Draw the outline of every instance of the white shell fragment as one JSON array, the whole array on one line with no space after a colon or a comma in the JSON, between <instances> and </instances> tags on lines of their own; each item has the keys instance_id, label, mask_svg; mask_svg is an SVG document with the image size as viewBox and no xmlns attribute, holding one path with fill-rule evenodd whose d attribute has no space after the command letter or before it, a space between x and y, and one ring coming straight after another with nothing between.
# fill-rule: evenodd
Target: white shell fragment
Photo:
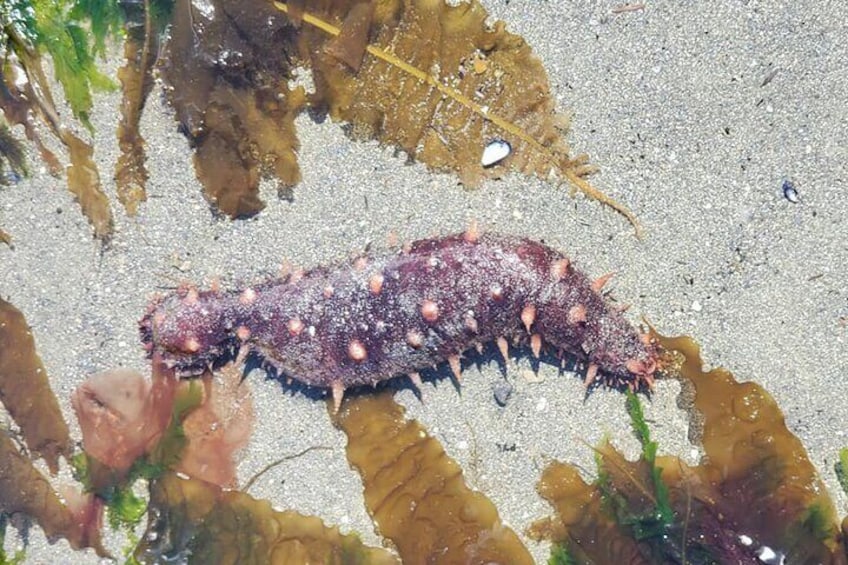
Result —
<instances>
[{"instance_id":1,"label":"white shell fragment","mask_svg":"<svg viewBox=\"0 0 848 565\"><path fill-rule=\"evenodd\" d=\"M778 552L769 547L764 545L759 548L756 553L759 560L767 565L785 565L786 561L786 556L782 552Z\"/></svg>"},{"instance_id":2,"label":"white shell fragment","mask_svg":"<svg viewBox=\"0 0 848 565\"><path fill-rule=\"evenodd\" d=\"M798 193L792 181L787 179L783 181L782 188L783 194L786 199L791 202L796 204L800 201Z\"/></svg>"},{"instance_id":3,"label":"white shell fragment","mask_svg":"<svg viewBox=\"0 0 848 565\"><path fill-rule=\"evenodd\" d=\"M504 159L510 154L512 150L511 146L507 141L499 139L495 139L488 144L484 149L481 159L481 165L485 168L490 167L498 163Z\"/></svg>"}]
</instances>

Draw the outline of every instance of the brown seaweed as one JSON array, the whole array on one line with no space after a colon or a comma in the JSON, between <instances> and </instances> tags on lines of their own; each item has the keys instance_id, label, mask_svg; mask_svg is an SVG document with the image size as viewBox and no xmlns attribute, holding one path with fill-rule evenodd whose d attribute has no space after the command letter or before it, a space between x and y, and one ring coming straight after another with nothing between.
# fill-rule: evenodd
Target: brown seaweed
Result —
<instances>
[{"instance_id":1,"label":"brown seaweed","mask_svg":"<svg viewBox=\"0 0 848 565\"><path fill-rule=\"evenodd\" d=\"M487 26L488 14L477 0L452 6L447 3L410 0L404 2L326 1L290 5L281 2L214 0L202 11L189 2L177 2L161 69L176 116L196 149L194 165L208 200L230 216L247 216L259 211L258 183L262 172L273 173L283 191L300 180L295 151L299 148L292 119L306 106L303 90L289 88L296 64L311 69L316 91L309 96L311 109L328 113L334 119L350 123L354 138L373 138L398 147L435 170L457 173L464 184L475 187L484 177L498 177L511 170L566 183L622 213L640 232L634 214L590 185L584 178L592 169L584 155L571 157L567 143L568 119L556 112L545 69L521 37L507 32L503 21ZM494 140L510 143L512 153L498 166L485 166L480 159L485 147Z\"/></svg>"},{"instance_id":2,"label":"brown seaweed","mask_svg":"<svg viewBox=\"0 0 848 565\"><path fill-rule=\"evenodd\" d=\"M37 77L44 77L40 64L40 60L35 58L29 68L25 67L17 55L10 52L3 62L3 71L0 80L0 103L6 120L12 125L23 125L27 138L35 144L50 174L57 176L61 173L62 167L61 163L54 153L46 147L40 136L36 127L36 117L45 116L48 124L53 124L51 117L56 115L49 113L40 113L42 108L52 108L53 104L49 89L45 92L42 106L35 105L40 98L33 98L35 93L27 76L28 72Z\"/></svg>"},{"instance_id":3,"label":"brown seaweed","mask_svg":"<svg viewBox=\"0 0 848 565\"><path fill-rule=\"evenodd\" d=\"M31 331L20 311L0 298L0 398L12 418L20 427L24 442L30 452L43 458L54 475L58 472L60 457L68 457L71 449L70 436L43 365L36 352ZM50 538L65 537L74 548L93 547L101 555L107 555L100 542L98 521L101 513L98 504L93 498L80 495L71 490L64 492L65 504L48 481L21 450L9 430L0 430L0 513L9 514L22 513L33 518Z\"/></svg>"},{"instance_id":4,"label":"brown seaweed","mask_svg":"<svg viewBox=\"0 0 848 565\"><path fill-rule=\"evenodd\" d=\"M351 123L355 135L395 145L435 170L456 172L465 185L476 186L483 177L498 177L508 169L564 182L622 213L640 233L640 226L630 211L590 185L583 177L593 170L584 154L571 158L565 137L569 119L556 113L545 69L522 37L508 32L502 20L489 27L487 12L477 0L452 5L448 3L411 0L371 4L360 0L311 2L301 16L305 24L298 37L301 57L311 67L316 88L312 104L326 108L331 117ZM480 160L486 144L494 140L505 140L513 149L503 166L489 167ZM286 3L274 2L279 10L288 11Z\"/></svg>"},{"instance_id":5,"label":"brown seaweed","mask_svg":"<svg viewBox=\"0 0 848 565\"><path fill-rule=\"evenodd\" d=\"M0 117L0 185L4 185L9 184L10 178L20 178L28 175L28 170L24 150L20 142L13 136L9 127L4 118ZM5 171L7 165L9 170Z\"/></svg>"},{"instance_id":6,"label":"brown seaweed","mask_svg":"<svg viewBox=\"0 0 848 565\"><path fill-rule=\"evenodd\" d=\"M59 457L68 457L71 449L71 441L67 425L64 420L56 398L50 386L46 371L36 352L32 333L21 312L8 302L0 299L0 399L15 422L20 426L24 440L29 450L44 459L52 473L58 472Z\"/></svg>"},{"instance_id":7,"label":"brown seaweed","mask_svg":"<svg viewBox=\"0 0 848 565\"><path fill-rule=\"evenodd\" d=\"M13 125L22 124L28 138L36 144L49 171L58 177L63 167L55 154L46 147L37 132L35 125L37 116L48 127L50 132L66 147L70 163L67 168L68 188L79 202L82 210L94 229L94 236L102 240L108 240L112 234L113 222L108 200L101 187L99 173L92 159L93 147L85 142L64 125L54 104L47 80L42 68L41 56L35 49L21 41L14 52L6 54L0 81L0 105L8 122ZM85 122L85 112L79 115Z\"/></svg>"},{"instance_id":8,"label":"brown seaweed","mask_svg":"<svg viewBox=\"0 0 848 565\"><path fill-rule=\"evenodd\" d=\"M567 184L623 214L641 233L633 213L590 185L584 177L593 170L585 155L571 156L567 145L568 119L556 112L545 69L522 38L506 31L505 23L487 24L488 15L478 0L455 4L417 0L382 2L355 0L286 3L267 0L210 0L204 3L146 1L89 15L83 3L71 15L75 18L91 15L96 48L102 51L104 36L124 17L126 63L118 73L124 90L117 136L121 152L115 169L118 197L130 216L146 198L145 144L138 122L154 83L152 71L157 59L171 106L195 150L194 165L206 197L216 209L234 218L254 215L264 207L258 188L262 176L276 179L279 195L286 198L300 179L294 118L305 108L349 123L354 138L373 138L396 147L435 170L455 173L467 186L476 186L482 179L516 171ZM0 91L0 103L10 123L23 124L54 175L62 171L59 160L40 140L33 125L38 116L69 151L68 184L100 239L109 239L113 218L88 146L61 123L42 70L40 51L22 39L6 57ZM62 8L38 7L49 12L49 32L60 36L61 54L50 52L75 114L89 128L90 88L108 88L111 83L94 68L85 30L75 21L63 23ZM308 98L303 88L290 86L298 66L311 70L316 90ZM511 148L506 159L495 164L482 162L481 155L492 141ZM162 46L157 38L170 21L170 36ZM76 63L66 47L79 45ZM82 72L75 78L75 63Z\"/></svg>"},{"instance_id":9,"label":"brown seaweed","mask_svg":"<svg viewBox=\"0 0 848 565\"><path fill-rule=\"evenodd\" d=\"M155 83L153 73L156 57L159 51L160 30L154 24L154 19L149 2L145 2L140 8L126 7L133 12L127 14L127 20L124 26L125 32L124 48L125 64L118 71L118 78L122 85L121 117L117 130L117 136L120 152L115 169L115 176L118 198L130 216L135 215L139 204L146 200L146 185L148 173L145 167L145 142L139 130L140 119L148 97Z\"/></svg>"},{"instance_id":10,"label":"brown seaweed","mask_svg":"<svg viewBox=\"0 0 848 565\"><path fill-rule=\"evenodd\" d=\"M176 2L170 37L163 55L161 74L168 86L166 92L185 133L195 147L195 168L206 197L221 211L233 217L251 216L265 207L257 194L262 172L273 173L279 182L278 189L282 195L301 179L295 153L298 147L293 120L306 101L302 89L289 90L288 82L291 77L286 45L290 30L284 17L264 1L230 2L215 0L209 3L215 16L209 18L189 2Z\"/></svg>"},{"instance_id":11,"label":"brown seaweed","mask_svg":"<svg viewBox=\"0 0 848 565\"><path fill-rule=\"evenodd\" d=\"M532 558L515 533L501 522L496 508L483 494L466 487L460 466L446 455L442 447L417 421L404 419L404 411L387 392L375 396L365 395L346 399L336 417L337 424L348 436L347 454L349 462L362 474L365 503L381 534L392 542L404 563L533 563Z\"/></svg>"},{"instance_id":12,"label":"brown seaweed","mask_svg":"<svg viewBox=\"0 0 848 565\"><path fill-rule=\"evenodd\" d=\"M76 549L92 546L102 557L108 554L101 544L99 524L100 507L92 497L74 497L70 492L66 492L64 498L70 502L66 506L46 478L36 469L28 458L21 454L17 446L5 432L0 432L0 512L7 514L22 513L35 519L48 538L64 537Z\"/></svg>"},{"instance_id":13,"label":"brown seaweed","mask_svg":"<svg viewBox=\"0 0 848 565\"><path fill-rule=\"evenodd\" d=\"M653 463L645 456L632 463L607 442L598 447L599 478L587 485L573 466L555 462L546 469L538 487L540 494L554 506L558 516L536 523L530 533L538 537L548 537L561 544L574 563L633 562L710 563L714 562L761 563L761 556L770 552L792 563L848 563L844 542L837 525L835 508L799 440L787 429L783 416L772 397L756 383L738 383L728 371L720 368L704 372L698 346L689 337L673 338L655 336L664 348L679 355L678 370L668 372L679 377L685 387L681 400L691 411L693 424L706 455L700 465L691 467L675 457L658 457ZM666 521L660 519L659 490L651 481L656 469L670 506Z\"/></svg>"},{"instance_id":14,"label":"brown seaweed","mask_svg":"<svg viewBox=\"0 0 848 565\"><path fill-rule=\"evenodd\" d=\"M101 189L98 169L93 160L93 147L69 131L63 131L62 140L67 146L70 163L66 170L68 187L70 191L76 198L84 214L88 219L94 229L94 236L102 240L108 240L111 236L113 228L113 221L109 201Z\"/></svg>"},{"instance_id":15,"label":"brown seaweed","mask_svg":"<svg viewBox=\"0 0 848 565\"><path fill-rule=\"evenodd\" d=\"M342 535L337 528L326 526L319 518L306 516L293 511L275 511L267 501L257 500L240 491L228 491L196 479L181 478L174 473L167 473L151 485L150 518L147 531L135 552L135 558L144 563L158 563L174 559L191 563L246 564L284 564L307 563L348 564L395 564L397 560L385 550L367 547L354 535Z\"/></svg>"},{"instance_id":16,"label":"brown seaweed","mask_svg":"<svg viewBox=\"0 0 848 565\"><path fill-rule=\"evenodd\" d=\"M569 119L556 112L545 69L521 36L507 32L505 22L488 23L488 15L478 0L457 4L419 0L384 2L349 0L286 3L267 0L210 0L204 4L147 0L120 8L93 3L92 14L81 1L66 19L63 6L46 3L35 10L47 26L36 45L13 34L0 81L0 103L10 124L22 124L53 174L61 173L61 162L40 139L33 124L37 116L65 146L69 155L68 185L100 239L107 240L112 232L112 214L92 157L93 148L62 124L43 72L40 49L46 44L75 115L90 129L91 88L108 89L112 84L94 68L87 33L77 20L91 16L95 50L103 50L105 34L117 30L124 16L126 64L118 71L124 92L117 134L120 152L115 172L118 198L130 216L146 198L145 142L139 131L139 119L154 84L152 70L157 59L171 106L195 149L194 165L206 197L216 209L234 218L254 215L264 207L258 188L262 176L275 178L280 196L287 197L300 179L294 118L305 108L349 123L354 138L372 138L397 147L434 170L456 173L467 186L476 186L482 179L516 171L567 184L623 214L642 233L633 213L589 184L585 178L593 169L585 155L571 156L566 140ZM308 98L302 87L291 87L297 65L311 70L316 90ZM494 142L511 147L506 158L494 164L480 160L485 148ZM157 38L170 21L170 36L163 47Z\"/></svg>"}]
</instances>

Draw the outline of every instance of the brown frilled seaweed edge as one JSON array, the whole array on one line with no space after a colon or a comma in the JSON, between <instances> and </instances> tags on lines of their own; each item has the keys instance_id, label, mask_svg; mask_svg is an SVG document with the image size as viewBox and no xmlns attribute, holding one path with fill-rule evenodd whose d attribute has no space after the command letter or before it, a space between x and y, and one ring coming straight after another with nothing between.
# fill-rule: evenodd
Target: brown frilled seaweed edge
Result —
<instances>
[{"instance_id":1,"label":"brown frilled seaweed edge","mask_svg":"<svg viewBox=\"0 0 848 565\"><path fill-rule=\"evenodd\" d=\"M690 413L690 439L704 447L702 463L693 467L674 456L658 456L635 395L628 398L628 407L644 451L637 461L629 461L607 441L596 447L598 477L587 484L574 466L556 461L547 467L538 486L539 493L554 506L556 516L535 523L528 533L536 539L547 538L557 542L552 563L819 563L848 564L845 542L847 517L839 528L835 507L799 439L790 432L774 399L759 384L736 381L731 373L721 367L704 372L698 346L690 337L668 338L652 334L668 353L667 375L680 380L683 389L678 403Z\"/></svg>"},{"instance_id":2,"label":"brown frilled seaweed edge","mask_svg":"<svg viewBox=\"0 0 848 565\"><path fill-rule=\"evenodd\" d=\"M305 109L347 123L352 137L374 139L397 148L434 170L456 174L467 187L515 171L569 186L623 214L641 237L641 227L632 212L588 183L585 177L594 170L584 155L571 156L566 138L570 119L556 111L545 69L521 36L507 32L505 22L487 23L488 15L478 0L454 5L413 0L388 2L327 1L310 3L263 0L209 0L210 10L199 10L194 3L151 1L116 8L113 18L123 18L125 64L118 73L123 93L117 136L121 152L115 170L118 198L130 216L146 198L145 142L138 128L157 68L165 83L166 96L194 150L194 166L211 206L233 218L254 215L264 207L258 189L261 176L276 178L280 195L287 197L300 179L294 118ZM101 187L92 147L61 123L43 72L40 51L23 38L9 51L1 79L0 104L9 123L23 125L53 174L61 173L60 161L39 138L34 123L38 117L63 144L70 159L68 185L100 239L109 240L113 227L112 209ZM510 147L506 157L489 164L481 156L492 142ZM291 84L305 70L312 74L313 93ZM108 89L110 82L90 68L91 85ZM90 127L85 111L79 117ZM0 231L0 242L10 239ZM86 26L74 24L81 34Z\"/></svg>"}]
</instances>

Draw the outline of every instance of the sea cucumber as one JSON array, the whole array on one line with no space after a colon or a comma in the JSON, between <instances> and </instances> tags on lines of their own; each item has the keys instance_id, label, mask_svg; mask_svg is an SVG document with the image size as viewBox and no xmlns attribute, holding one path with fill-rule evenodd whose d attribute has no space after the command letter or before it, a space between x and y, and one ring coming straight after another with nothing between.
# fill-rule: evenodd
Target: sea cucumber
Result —
<instances>
[{"instance_id":1,"label":"sea cucumber","mask_svg":"<svg viewBox=\"0 0 848 565\"><path fill-rule=\"evenodd\" d=\"M447 360L456 377L460 378L460 357L465 350L494 340L506 358L510 341L527 343L538 358L544 342L587 361L587 384L602 376L608 384L638 388L651 385L657 366L657 348L599 293L607 277L592 282L562 254L543 243L522 238L480 233L474 226L464 233L414 242L396 253L379 257L363 255L347 263L292 274L238 290L184 288L152 302L140 323L142 339L149 354L158 355L181 374L195 374L232 357L233 351L246 348L262 355L279 373L307 385L332 389L337 407L346 388L383 381L406 373L418 387L418 372Z\"/></svg>"}]
</instances>

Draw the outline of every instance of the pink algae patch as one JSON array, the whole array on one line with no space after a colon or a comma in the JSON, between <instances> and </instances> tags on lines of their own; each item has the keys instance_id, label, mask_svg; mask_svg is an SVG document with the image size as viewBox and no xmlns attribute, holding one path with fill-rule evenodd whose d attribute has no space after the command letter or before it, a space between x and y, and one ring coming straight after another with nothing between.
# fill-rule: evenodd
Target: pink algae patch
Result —
<instances>
[{"instance_id":1,"label":"pink algae patch","mask_svg":"<svg viewBox=\"0 0 848 565\"><path fill-rule=\"evenodd\" d=\"M154 358L153 379L147 379L139 373L128 369L115 369L92 375L73 393L72 404L79 420L83 438L83 446L87 454L109 468L122 473L127 471L137 459L153 452L175 415L175 399L192 383L178 381L173 372ZM207 372L201 380L202 398L199 405L192 409L181 423L186 443L174 468L193 477L225 487L236 487L235 455L249 440L254 415L250 389L241 380L239 371L229 366L216 377Z\"/></svg>"},{"instance_id":2,"label":"pink algae patch","mask_svg":"<svg viewBox=\"0 0 848 565\"><path fill-rule=\"evenodd\" d=\"M254 414L251 390L241 379L241 371L233 365L228 365L216 376L205 375L203 379L203 400L200 406L189 414L183 423L183 429L188 440L188 444L176 469L188 475L220 486L233 488L237 486L236 467L237 454L249 441L253 426Z\"/></svg>"},{"instance_id":3,"label":"pink algae patch","mask_svg":"<svg viewBox=\"0 0 848 565\"><path fill-rule=\"evenodd\" d=\"M74 393L71 401L79 422L83 437L83 447L87 454L113 469L124 472L158 440L169 421L176 385L175 379L162 378L154 382L129 369L113 369L90 376Z\"/></svg>"}]
</instances>

